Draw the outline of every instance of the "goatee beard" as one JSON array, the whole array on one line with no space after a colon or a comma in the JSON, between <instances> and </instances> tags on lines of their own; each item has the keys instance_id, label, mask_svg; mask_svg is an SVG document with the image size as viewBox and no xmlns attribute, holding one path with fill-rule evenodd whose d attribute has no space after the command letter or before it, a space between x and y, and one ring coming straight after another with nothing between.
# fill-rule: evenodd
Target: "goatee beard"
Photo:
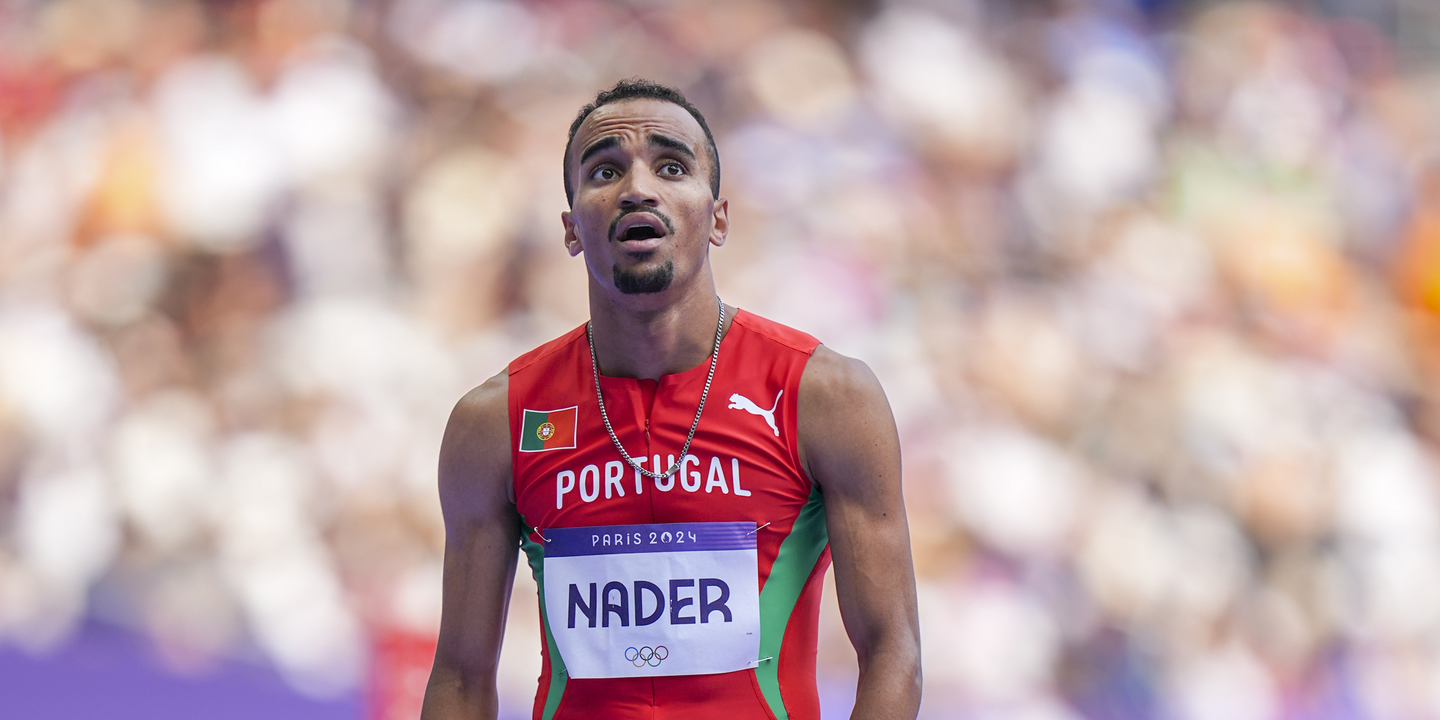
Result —
<instances>
[{"instance_id":1,"label":"goatee beard","mask_svg":"<svg viewBox=\"0 0 1440 720\"><path fill-rule=\"evenodd\" d=\"M673 261L667 260L658 266L647 269L636 269L622 270L617 264L613 269L613 278L616 288L624 294L649 294L661 292L669 288L674 276Z\"/></svg>"}]
</instances>

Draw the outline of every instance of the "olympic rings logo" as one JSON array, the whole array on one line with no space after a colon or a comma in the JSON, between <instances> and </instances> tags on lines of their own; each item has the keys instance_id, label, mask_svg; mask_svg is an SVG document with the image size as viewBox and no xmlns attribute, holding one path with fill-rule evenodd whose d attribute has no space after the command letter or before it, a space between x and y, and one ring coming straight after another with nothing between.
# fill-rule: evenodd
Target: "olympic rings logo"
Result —
<instances>
[{"instance_id":1,"label":"olympic rings logo","mask_svg":"<svg viewBox=\"0 0 1440 720\"><path fill-rule=\"evenodd\" d=\"M626 660L631 662L637 668L646 666L657 667L668 657L668 650L663 644L653 648L645 646L638 649L632 646L626 649L624 655Z\"/></svg>"}]
</instances>

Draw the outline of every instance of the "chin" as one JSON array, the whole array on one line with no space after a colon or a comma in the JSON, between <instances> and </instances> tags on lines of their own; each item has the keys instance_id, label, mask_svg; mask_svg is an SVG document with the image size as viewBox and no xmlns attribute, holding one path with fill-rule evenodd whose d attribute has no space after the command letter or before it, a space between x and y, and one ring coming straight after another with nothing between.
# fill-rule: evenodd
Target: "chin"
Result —
<instances>
[{"instance_id":1,"label":"chin","mask_svg":"<svg viewBox=\"0 0 1440 720\"><path fill-rule=\"evenodd\" d=\"M674 266L671 260L622 268L617 264L612 271L614 285L619 292L628 295L652 295L662 293L670 288L674 280Z\"/></svg>"}]
</instances>

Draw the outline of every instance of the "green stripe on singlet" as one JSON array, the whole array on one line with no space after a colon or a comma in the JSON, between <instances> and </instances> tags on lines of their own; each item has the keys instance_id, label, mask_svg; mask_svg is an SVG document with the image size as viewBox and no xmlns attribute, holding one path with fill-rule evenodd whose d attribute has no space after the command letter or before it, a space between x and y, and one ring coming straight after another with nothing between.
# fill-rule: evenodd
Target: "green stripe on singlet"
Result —
<instances>
[{"instance_id":1,"label":"green stripe on singlet","mask_svg":"<svg viewBox=\"0 0 1440 720\"><path fill-rule=\"evenodd\" d=\"M788 720L778 681L778 663L786 626L805 585L828 542L823 496L816 485L800 512L789 534L783 542L759 598L761 629L761 638L756 673L759 686L777 720Z\"/></svg>"},{"instance_id":2,"label":"green stripe on singlet","mask_svg":"<svg viewBox=\"0 0 1440 720\"><path fill-rule=\"evenodd\" d=\"M563 659L558 651L554 638L551 632L546 609L544 581L544 546L529 539L529 533L524 531L532 526L521 515L522 537L521 547L525 553L537 585L541 617L550 664L550 682L546 692L546 700L540 720L551 720L559 706L568 677Z\"/></svg>"}]
</instances>

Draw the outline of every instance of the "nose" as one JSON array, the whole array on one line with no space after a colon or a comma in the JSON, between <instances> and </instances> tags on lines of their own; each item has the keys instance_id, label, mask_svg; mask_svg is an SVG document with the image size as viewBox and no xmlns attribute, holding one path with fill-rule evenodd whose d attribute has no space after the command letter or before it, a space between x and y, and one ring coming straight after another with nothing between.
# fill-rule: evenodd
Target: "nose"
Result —
<instances>
[{"instance_id":1,"label":"nose","mask_svg":"<svg viewBox=\"0 0 1440 720\"><path fill-rule=\"evenodd\" d=\"M646 163L638 160L625 175L618 201L622 208L641 207L656 207L658 203L657 185L658 179L654 177Z\"/></svg>"}]
</instances>

